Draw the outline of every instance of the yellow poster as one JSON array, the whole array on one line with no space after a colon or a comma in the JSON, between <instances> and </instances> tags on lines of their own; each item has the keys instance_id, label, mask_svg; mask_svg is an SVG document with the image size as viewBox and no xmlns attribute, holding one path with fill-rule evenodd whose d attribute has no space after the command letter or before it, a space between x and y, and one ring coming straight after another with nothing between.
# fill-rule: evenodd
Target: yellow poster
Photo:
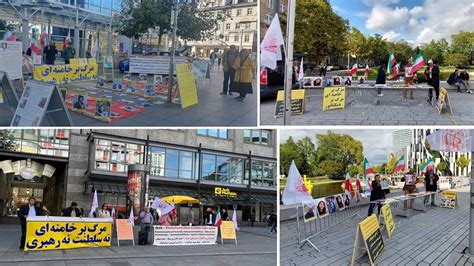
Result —
<instances>
[{"instance_id":1,"label":"yellow poster","mask_svg":"<svg viewBox=\"0 0 474 266\"><path fill-rule=\"evenodd\" d=\"M457 201L457 192L453 191L443 191L441 194L441 202L440 207L447 208L451 208L453 209L457 207L458 206Z\"/></svg>"},{"instance_id":2,"label":"yellow poster","mask_svg":"<svg viewBox=\"0 0 474 266\"><path fill-rule=\"evenodd\" d=\"M111 245L112 231L112 218L83 218L61 217L48 217L40 216L28 218L27 223L26 241L25 246L25 251L51 250L92 247L106 247Z\"/></svg>"},{"instance_id":3,"label":"yellow poster","mask_svg":"<svg viewBox=\"0 0 474 266\"><path fill-rule=\"evenodd\" d=\"M382 214L384 218L385 225L389 238L390 238L395 228L395 225L389 204L385 204L381 209Z\"/></svg>"},{"instance_id":4,"label":"yellow poster","mask_svg":"<svg viewBox=\"0 0 474 266\"><path fill-rule=\"evenodd\" d=\"M98 73L98 65L96 64L81 65L75 64L70 64L68 65L47 65L35 66L34 71L34 80L36 80L56 84L61 84L80 81L96 80Z\"/></svg>"},{"instance_id":5,"label":"yellow poster","mask_svg":"<svg viewBox=\"0 0 474 266\"><path fill-rule=\"evenodd\" d=\"M221 238L226 239L236 239L236 235L234 225L232 221L223 221L220 227L221 233Z\"/></svg>"},{"instance_id":6,"label":"yellow poster","mask_svg":"<svg viewBox=\"0 0 474 266\"><path fill-rule=\"evenodd\" d=\"M78 65L79 63L79 58L71 58L70 60L70 64L73 65Z\"/></svg>"},{"instance_id":7,"label":"yellow poster","mask_svg":"<svg viewBox=\"0 0 474 266\"><path fill-rule=\"evenodd\" d=\"M371 216L367 218L361 222L359 224L363 238L365 241L378 230L379 230L379 225L378 220L376 215L371 215Z\"/></svg>"},{"instance_id":8,"label":"yellow poster","mask_svg":"<svg viewBox=\"0 0 474 266\"><path fill-rule=\"evenodd\" d=\"M345 107L345 87L326 87L325 89L324 87L323 104L323 111L327 110L336 109L344 109Z\"/></svg>"},{"instance_id":9,"label":"yellow poster","mask_svg":"<svg viewBox=\"0 0 474 266\"><path fill-rule=\"evenodd\" d=\"M178 82L181 99L181 103L182 109L193 105L198 104L198 98L195 78L193 74L190 70L188 64L176 64L176 71Z\"/></svg>"}]
</instances>

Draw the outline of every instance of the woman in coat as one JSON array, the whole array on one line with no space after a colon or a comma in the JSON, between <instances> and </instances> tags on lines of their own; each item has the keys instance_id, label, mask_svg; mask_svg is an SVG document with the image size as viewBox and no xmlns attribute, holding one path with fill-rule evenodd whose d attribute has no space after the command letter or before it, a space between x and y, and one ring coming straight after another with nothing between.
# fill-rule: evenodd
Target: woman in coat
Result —
<instances>
[{"instance_id":1,"label":"woman in coat","mask_svg":"<svg viewBox=\"0 0 474 266\"><path fill-rule=\"evenodd\" d=\"M245 98L247 93L253 93L252 86L253 75L252 70L253 72L254 63L251 57L249 49L242 49L234 63L234 68L236 71L234 83L232 89L231 87L231 92L236 92L240 94L236 99L242 102Z\"/></svg>"}]
</instances>

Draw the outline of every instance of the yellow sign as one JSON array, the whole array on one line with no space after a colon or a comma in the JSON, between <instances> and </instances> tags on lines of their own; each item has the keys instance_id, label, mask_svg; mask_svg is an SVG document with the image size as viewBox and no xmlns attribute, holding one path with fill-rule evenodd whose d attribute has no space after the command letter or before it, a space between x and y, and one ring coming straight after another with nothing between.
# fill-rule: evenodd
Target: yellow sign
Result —
<instances>
[{"instance_id":1,"label":"yellow sign","mask_svg":"<svg viewBox=\"0 0 474 266\"><path fill-rule=\"evenodd\" d=\"M362 235L364 240L366 240L378 230L379 230L379 225L378 220L376 215L372 215L359 223Z\"/></svg>"},{"instance_id":2,"label":"yellow sign","mask_svg":"<svg viewBox=\"0 0 474 266\"><path fill-rule=\"evenodd\" d=\"M220 228L221 236L221 243L223 243L223 239L234 239L236 244L237 244L237 241L235 229L234 225L232 221L222 221Z\"/></svg>"},{"instance_id":3,"label":"yellow sign","mask_svg":"<svg viewBox=\"0 0 474 266\"><path fill-rule=\"evenodd\" d=\"M237 197L237 193L236 192L232 192L229 188L217 187L215 187L214 195L217 196L233 198L235 198Z\"/></svg>"},{"instance_id":4,"label":"yellow sign","mask_svg":"<svg viewBox=\"0 0 474 266\"><path fill-rule=\"evenodd\" d=\"M381 209L382 214L384 218L385 225L389 238L390 238L395 228L395 225L389 204L385 204Z\"/></svg>"},{"instance_id":5,"label":"yellow sign","mask_svg":"<svg viewBox=\"0 0 474 266\"><path fill-rule=\"evenodd\" d=\"M440 207L446 208L450 208L454 209L454 208L458 207L457 198L457 192L453 191L443 191L441 195L441 202Z\"/></svg>"},{"instance_id":6,"label":"yellow sign","mask_svg":"<svg viewBox=\"0 0 474 266\"><path fill-rule=\"evenodd\" d=\"M96 246L106 247L111 245L112 231L112 219L82 218L58 217L32 217L33 219L28 218L27 225L25 251L50 250L78 248L91 247L98 247Z\"/></svg>"},{"instance_id":7,"label":"yellow sign","mask_svg":"<svg viewBox=\"0 0 474 266\"><path fill-rule=\"evenodd\" d=\"M78 65L79 63L79 58L72 58L69 60L71 65Z\"/></svg>"},{"instance_id":8,"label":"yellow sign","mask_svg":"<svg viewBox=\"0 0 474 266\"><path fill-rule=\"evenodd\" d=\"M356 236L351 265L355 265L356 260L365 254L366 249L371 265L375 265L375 263L380 256L383 252L385 247L384 244L383 239L381 235L377 216L374 214L359 223L357 229Z\"/></svg>"},{"instance_id":9,"label":"yellow sign","mask_svg":"<svg viewBox=\"0 0 474 266\"><path fill-rule=\"evenodd\" d=\"M338 109L344 109L345 107L345 87L326 87L325 89L324 87L323 104L323 111L327 110Z\"/></svg>"},{"instance_id":10,"label":"yellow sign","mask_svg":"<svg viewBox=\"0 0 474 266\"><path fill-rule=\"evenodd\" d=\"M291 113L292 115L297 114L303 114L305 107L305 92L304 88L299 90L292 90L291 93ZM276 104L275 109L275 117L282 116L283 116L284 112L284 98L285 96L284 91L278 91Z\"/></svg>"},{"instance_id":11,"label":"yellow sign","mask_svg":"<svg viewBox=\"0 0 474 266\"><path fill-rule=\"evenodd\" d=\"M34 71L34 79L40 81L56 84L61 84L79 81L96 80L98 73L98 65L96 64L81 65L77 64L70 64L68 65L47 65L35 66Z\"/></svg>"},{"instance_id":12,"label":"yellow sign","mask_svg":"<svg viewBox=\"0 0 474 266\"><path fill-rule=\"evenodd\" d=\"M88 64L97 64L96 58L89 58L88 60Z\"/></svg>"},{"instance_id":13,"label":"yellow sign","mask_svg":"<svg viewBox=\"0 0 474 266\"><path fill-rule=\"evenodd\" d=\"M188 64L176 64L176 71L178 82L181 99L181 103L182 109L193 105L198 104L198 98L195 78L193 74L190 70Z\"/></svg>"}]
</instances>

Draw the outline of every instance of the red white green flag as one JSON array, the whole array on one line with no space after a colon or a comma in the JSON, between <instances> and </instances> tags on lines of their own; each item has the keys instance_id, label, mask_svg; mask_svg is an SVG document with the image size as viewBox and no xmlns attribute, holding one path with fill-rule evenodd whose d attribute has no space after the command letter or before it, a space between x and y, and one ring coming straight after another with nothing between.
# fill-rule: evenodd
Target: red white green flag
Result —
<instances>
[{"instance_id":1,"label":"red white green flag","mask_svg":"<svg viewBox=\"0 0 474 266\"><path fill-rule=\"evenodd\" d=\"M389 74L393 73L393 68L396 64L395 54L394 56L393 52L390 52L390 54L388 60L387 69L387 73Z\"/></svg>"},{"instance_id":2,"label":"red white green flag","mask_svg":"<svg viewBox=\"0 0 474 266\"><path fill-rule=\"evenodd\" d=\"M218 206L217 213L216 217L215 224L216 227L220 227L220 226L222 222L222 220L220 212L220 206Z\"/></svg>"},{"instance_id":3,"label":"red white green flag","mask_svg":"<svg viewBox=\"0 0 474 266\"><path fill-rule=\"evenodd\" d=\"M404 170L405 168L405 160L403 155L396 163L396 164L393 170L393 173L396 173Z\"/></svg>"},{"instance_id":4,"label":"red white green flag","mask_svg":"<svg viewBox=\"0 0 474 266\"><path fill-rule=\"evenodd\" d=\"M420 69L425 66L425 61L421 53L421 51L416 57L414 63L413 61L413 66L411 68L410 73L412 74L416 72Z\"/></svg>"},{"instance_id":5,"label":"red white green flag","mask_svg":"<svg viewBox=\"0 0 474 266\"><path fill-rule=\"evenodd\" d=\"M422 173L426 173L429 169L430 170L434 168L434 163L431 157L429 160L428 160L420 166L420 170Z\"/></svg>"},{"instance_id":6,"label":"red white green flag","mask_svg":"<svg viewBox=\"0 0 474 266\"><path fill-rule=\"evenodd\" d=\"M375 174L375 173L372 167L368 161L367 158L364 158L363 166L364 170L364 177L365 179L366 175L371 174Z\"/></svg>"}]
</instances>

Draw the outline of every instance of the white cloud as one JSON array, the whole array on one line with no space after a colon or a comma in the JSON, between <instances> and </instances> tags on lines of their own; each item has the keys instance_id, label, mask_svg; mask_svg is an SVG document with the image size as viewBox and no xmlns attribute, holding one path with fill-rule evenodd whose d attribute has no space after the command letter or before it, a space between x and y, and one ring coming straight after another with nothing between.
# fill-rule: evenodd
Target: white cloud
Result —
<instances>
[{"instance_id":1,"label":"white cloud","mask_svg":"<svg viewBox=\"0 0 474 266\"><path fill-rule=\"evenodd\" d=\"M382 37L384 39L391 42L394 41L398 40L397 39L400 35L400 34L393 31L388 31L390 32L386 32Z\"/></svg>"},{"instance_id":2,"label":"white cloud","mask_svg":"<svg viewBox=\"0 0 474 266\"><path fill-rule=\"evenodd\" d=\"M400 7L392 8L385 6L380 5L376 5L372 10L365 24L368 29L388 31L393 30L397 28L407 22L408 16L408 8L404 7Z\"/></svg>"},{"instance_id":3,"label":"white cloud","mask_svg":"<svg viewBox=\"0 0 474 266\"><path fill-rule=\"evenodd\" d=\"M420 6L416 6L412 8L409 12L409 14L413 17L417 17L423 13L423 8Z\"/></svg>"},{"instance_id":4,"label":"white cloud","mask_svg":"<svg viewBox=\"0 0 474 266\"><path fill-rule=\"evenodd\" d=\"M363 0L364 3L368 6L373 6L377 4L383 5L396 4L397 4L401 1L397 0Z\"/></svg>"}]
</instances>

